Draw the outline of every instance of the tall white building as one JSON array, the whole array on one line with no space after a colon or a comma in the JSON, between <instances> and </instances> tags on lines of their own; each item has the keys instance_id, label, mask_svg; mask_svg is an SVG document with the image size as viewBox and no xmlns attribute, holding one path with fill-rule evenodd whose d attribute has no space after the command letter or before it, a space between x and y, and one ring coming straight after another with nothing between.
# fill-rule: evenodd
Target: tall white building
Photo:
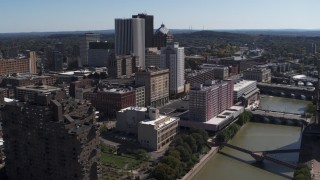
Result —
<instances>
[{"instance_id":1,"label":"tall white building","mask_svg":"<svg viewBox=\"0 0 320 180\"><path fill-rule=\"evenodd\" d=\"M174 95L180 93L184 91L184 84L185 78L184 74L185 64L185 58L184 47L179 47L179 43L175 42L172 46L172 44L167 45L167 47L161 48L160 59L160 67L163 68L169 68L169 79L170 85L169 87L170 95Z\"/></svg>"},{"instance_id":2,"label":"tall white building","mask_svg":"<svg viewBox=\"0 0 320 180\"><path fill-rule=\"evenodd\" d=\"M141 18L132 18L128 19L115 19L115 51L117 55L129 55L131 54L139 57L139 66L143 69L145 69L145 20Z\"/></svg>"},{"instance_id":3,"label":"tall white building","mask_svg":"<svg viewBox=\"0 0 320 180\"><path fill-rule=\"evenodd\" d=\"M88 65L88 57L89 43L91 42L95 42L100 41L100 34L91 33L87 33L81 38L80 45L80 58L78 64L79 67L82 67Z\"/></svg>"}]
</instances>

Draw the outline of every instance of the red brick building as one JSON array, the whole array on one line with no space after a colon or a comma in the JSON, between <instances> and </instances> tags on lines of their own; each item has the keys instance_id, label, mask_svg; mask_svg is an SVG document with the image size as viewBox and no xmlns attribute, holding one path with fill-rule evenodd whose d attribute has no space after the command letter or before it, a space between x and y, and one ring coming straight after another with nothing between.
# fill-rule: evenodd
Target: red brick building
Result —
<instances>
[{"instance_id":1,"label":"red brick building","mask_svg":"<svg viewBox=\"0 0 320 180\"><path fill-rule=\"evenodd\" d=\"M135 90L127 88L121 88L117 89L104 89L98 92L97 93L96 97L92 100L92 104L98 111L102 112L109 117L114 117L116 116L116 112L124 108L131 106L135 106L136 104L136 97Z\"/></svg>"}]
</instances>

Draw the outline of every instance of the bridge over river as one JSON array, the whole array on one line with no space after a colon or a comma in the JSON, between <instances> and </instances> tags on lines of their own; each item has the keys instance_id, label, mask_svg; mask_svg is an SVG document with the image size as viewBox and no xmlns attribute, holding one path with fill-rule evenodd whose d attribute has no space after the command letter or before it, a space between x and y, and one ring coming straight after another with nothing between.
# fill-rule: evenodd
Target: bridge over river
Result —
<instances>
[{"instance_id":1,"label":"bridge over river","mask_svg":"<svg viewBox=\"0 0 320 180\"><path fill-rule=\"evenodd\" d=\"M279 84L258 83L257 82L257 86L260 90L262 94L282 95L284 95L288 97L296 97L298 98L303 96L308 99L313 99L314 95L315 88L314 87L298 86L289 85Z\"/></svg>"},{"instance_id":2,"label":"bridge over river","mask_svg":"<svg viewBox=\"0 0 320 180\"><path fill-rule=\"evenodd\" d=\"M296 170L297 166L296 164L292 164L287 162L276 159L270 156L267 155L269 154L288 153L300 152L300 149L290 149L265 151L253 151L246 149L233 145L225 143L222 144L222 145L239 151L248 154L250 154L256 161L261 162L264 160L268 160L274 163L285 166Z\"/></svg>"},{"instance_id":3,"label":"bridge over river","mask_svg":"<svg viewBox=\"0 0 320 180\"><path fill-rule=\"evenodd\" d=\"M269 123L278 124L284 124L300 126L304 125L305 127L311 120L311 118L304 117L303 115L299 114L290 113L280 112L274 111L264 110L256 109L258 110L251 111L253 115L253 120L257 122L261 122L261 121Z\"/></svg>"}]
</instances>

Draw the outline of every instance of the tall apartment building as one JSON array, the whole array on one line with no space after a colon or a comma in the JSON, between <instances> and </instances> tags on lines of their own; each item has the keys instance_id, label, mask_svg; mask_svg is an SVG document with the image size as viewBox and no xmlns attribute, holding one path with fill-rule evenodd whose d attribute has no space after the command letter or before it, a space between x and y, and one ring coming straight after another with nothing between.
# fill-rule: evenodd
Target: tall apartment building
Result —
<instances>
[{"instance_id":1,"label":"tall apartment building","mask_svg":"<svg viewBox=\"0 0 320 180\"><path fill-rule=\"evenodd\" d=\"M145 69L147 70L143 70L135 73L135 84L137 85L141 85L145 86L145 106L160 107L168 103L169 101L169 70L167 69L161 69L157 67L149 67Z\"/></svg>"},{"instance_id":2,"label":"tall apartment building","mask_svg":"<svg viewBox=\"0 0 320 180\"><path fill-rule=\"evenodd\" d=\"M108 63L109 56L115 51L111 50L111 46L106 42L91 42L90 44L89 42L88 59L88 66L93 67L106 67Z\"/></svg>"},{"instance_id":3,"label":"tall apartment building","mask_svg":"<svg viewBox=\"0 0 320 180\"><path fill-rule=\"evenodd\" d=\"M79 67L82 67L88 65L88 57L89 43L91 42L95 42L100 41L100 34L91 33L87 33L83 36L81 37L80 46L80 58L78 64Z\"/></svg>"},{"instance_id":4,"label":"tall apartment building","mask_svg":"<svg viewBox=\"0 0 320 180\"><path fill-rule=\"evenodd\" d=\"M113 89L102 88L96 93L94 99L91 101L93 106L97 108L98 111L103 112L107 117L112 118L116 116L116 112L120 110L121 109L131 106L135 106L136 104L136 96L135 98L136 93L134 89L132 88L111 88Z\"/></svg>"},{"instance_id":5,"label":"tall apartment building","mask_svg":"<svg viewBox=\"0 0 320 180\"><path fill-rule=\"evenodd\" d=\"M143 14L140 14L136 15L132 15L132 18L141 18L145 20L145 46L146 48L150 47L154 47L152 46L153 44L153 29L154 25L153 16L151 15Z\"/></svg>"},{"instance_id":6,"label":"tall apartment building","mask_svg":"<svg viewBox=\"0 0 320 180\"><path fill-rule=\"evenodd\" d=\"M120 78L124 76L129 77L133 74L135 70L134 69L135 66L139 60L139 57L128 55L120 55L118 56L113 53L109 56L107 67L109 76L115 78Z\"/></svg>"},{"instance_id":7,"label":"tall apartment building","mask_svg":"<svg viewBox=\"0 0 320 180\"><path fill-rule=\"evenodd\" d=\"M29 70L30 68L30 73L33 74L37 74L37 65L36 52L34 51L30 51L29 54L29 63L30 67Z\"/></svg>"},{"instance_id":8,"label":"tall apartment building","mask_svg":"<svg viewBox=\"0 0 320 180\"><path fill-rule=\"evenodd\" d=\"M247 80L254 80L258 82L263 82L267 83L271 82L271 70L266 68L252 67L254 68L250 68L244 71L243 72L243 78Z\"/></svg>"},{"instance_id":9,"label":"tall apartment building","mask_svg":"<svg viewBox=\"0 0 320 180\"><path fill-rule=\"evenodd\" d=\"M160 50L159 50L156 48L147 48L146 50L145 57L145 61L146 67L152 66L159 67L160 67Z\"/></svg>"},{"instance_id":10,"label":"tall apartment building","mask_svg":"<svg viewBox=\"0 0 320 180\"><path fill-rule=\"evenodd\" d=\"M6 75L10 75L14 73L29 73L30 71L30 60L28 59L0 59L0 75L4 76Z\"/></svg>"},{"instance_id":11,"label":"tall apartment building","mask_svg":"<svg viewBox=\"0 0 320 180\"><path fill-rule=\"evenodd\" d=\"M172 34L169 30L170 29L166 28L164 24L161 24L161 27L160 27L155 31L153 39L153 47L157 47L159 50L162 47L166 47L167 45L168 44L173 43L173 38L174 38Z\"/></svg>"},{"instance_id":12,"label":"tall apartment building","mask_svg":"<svg viewBox=\"0 0 320 180\"><path fill-rule=\"evenodd\" d=\"M175 95L184 92L184 84L185 79L184 75L185 65L185 60L184 47L179 47L179 43L175 42L174 45L169 45L165 48L161 48L160 62L161 68L169 68L169 76L170 81L169 90L170 95Z\"/></svg>"},{"instance_id":13,"label":"tall apartment building","mask_svg":"<svg viewBox=\"0 0 320 180\"><path fill-rule=\"evenodd\" d=\"M142 68L143 70L145 67L145 20L141 18L133 18L131 19L115 19L115 51L116 55L129 55L138 56L139 60L138 66Z\"/></svg>"},{"instance_id":14,"label":"tall apartment building","mask_svg":"<svg viewBox=\"0 0 320 180\"><path fill-rule=\"evenodd\" d=\"M58 96L48 92L37 95L36 101L32 102L16 102L8 103L2 111L3 119L3 127L4 139L6 172L9 179L14 180L24 179L41 180L46 179L50 180L61 179L72 179L76 180L81 179L86 180L101 179L100 170L100 155L99 144L100 144L98 127L96 126L95 113L94 107L86 103L78 103L71 99L67 99L62 96Z\"/></svg>"},{"instance_id":15,"label":"tall apartment building","mask_svg":"<svg viewBox=\"0 0 320 180\"><path fill-rule=\"evenodd\" d=\"M206 84L194 84L191 89L189 93L189 113L190 119L196 121L205 122L216 116L220 113L233 105L233 81L223 81L219 82L211 81L206 81Z\"/></svg>"}]
</instances>

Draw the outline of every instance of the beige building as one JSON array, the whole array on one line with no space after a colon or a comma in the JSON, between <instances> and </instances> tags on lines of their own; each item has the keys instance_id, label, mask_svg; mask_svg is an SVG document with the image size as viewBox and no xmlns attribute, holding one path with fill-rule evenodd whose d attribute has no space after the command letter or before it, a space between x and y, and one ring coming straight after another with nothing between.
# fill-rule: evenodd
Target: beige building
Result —
<instances>
[{"instance_id":1,"label":"beige building","mask_svg":"<svg viewBox=\"0 0 320 180\"><path fill-rule=\"evenodd\" d=\"M117 120L116 129L122 132L133 134L138 136L138 140L141 146L153 150L160 150L171 142L174 138L178 131L178 125L179 117L172 117L161 115L159 114L159 110L155 108L135 107L128 107L121 110L117 112Z\"/></svg>"},{"instance_id":2,"label":"beige building","mask_svg":"<svg viewBox=\"0 0 320 180\"><path fill-rule=\"evenodd\" d=\"M256 68L250 68L244 71L243 72L243 78L247 80L256 80L258 82L263 82L267 83L271 82L271 70L266 68L258 68L254 67Z\"/></svg>"},{"instance_id":3,"label":"beige building","mask_svg":"<svg viewBox=\"0 0 320 180\"><path fill-rule=\"evenodd\" d=\"M135 81L136 85L144 85L145 87L145 106L160 107L168 103L169 101L169 70L167 69L161 69L157 67L149 67L145 69L147 70L143 70L135 73Z\"/></svg>"},{"instance_id":4,"label":"beige building","mask_svg":"<svg viewBox=\"0 0 320 180\"><path fill-rule=\"evenodd\" d=\"M117 56L114 54L112 54L109 59L107 64L108 72L109 76L115 78L130 77L134 71L138 57L129 55Z\"/></svg>"},{"instance_id":5,"label":"beige building","mask_svg":"<svg viewBox=\"0 0 320 180\"><path fill-rule=\"evenodd\" d=\"M141 146L145 148L157 151L162 149L172 142L174 138L178 132L178 123L180 119L180 118L176 117L172 117L161 115L159 114L159 110L154 108L149 110L149 119L142 121L138 124L138 140Z\"/></svg>"}]
</instances>

